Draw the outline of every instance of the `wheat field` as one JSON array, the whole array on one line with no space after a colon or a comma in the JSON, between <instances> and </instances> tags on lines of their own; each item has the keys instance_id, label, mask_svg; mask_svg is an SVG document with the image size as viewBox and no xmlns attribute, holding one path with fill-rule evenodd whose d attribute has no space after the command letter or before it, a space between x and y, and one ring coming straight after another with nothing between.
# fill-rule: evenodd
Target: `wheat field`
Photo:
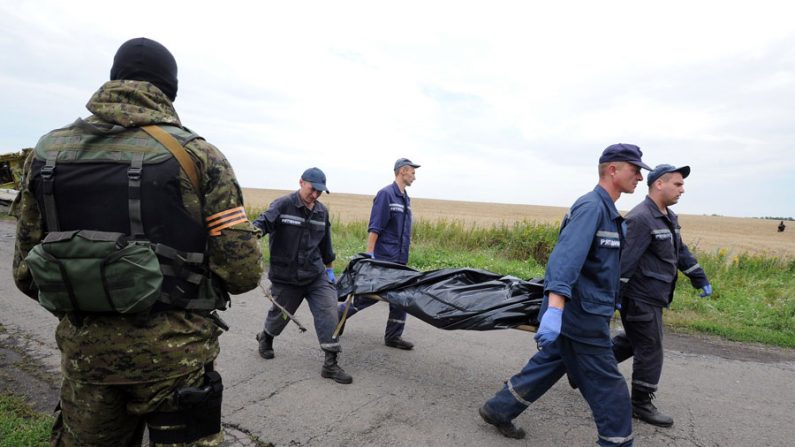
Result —
<instances>
[{"instance_id":1,"label":"wheat field","mask_svg":"<svg viewBox=\"0 0 795 447\"><path fill-rule=\"evenodd\" d=\"M728 256L746 253L772 256L795 257L795 222L790 222L786 231L782 233L777 232L778 221L758 219L715 216L687 215L680 215L683 238L690 247L713 253L723 248ZM469 225L486 226L528 221L558 224L566 212L567 208L529 205L519 205L412 198L412 208L416 219L457 221ZM335 193L321 196L321 202L328 206L333 219L343 222L368 220L373 195ZM292 191L245 188L243 192L246 206L253 209L264 209L274 199Z\"/></svg>"}]
</instances>

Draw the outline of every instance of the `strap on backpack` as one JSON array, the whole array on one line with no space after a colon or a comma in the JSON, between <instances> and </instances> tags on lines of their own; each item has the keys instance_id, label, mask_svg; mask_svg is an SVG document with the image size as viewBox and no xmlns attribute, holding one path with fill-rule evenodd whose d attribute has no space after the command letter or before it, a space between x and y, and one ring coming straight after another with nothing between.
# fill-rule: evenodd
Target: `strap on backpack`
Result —
<instances>
[{"instance_id":1,"label":"strap on backpack","mask_svg":"<svg viewBox=\"0 0 795 447\"><path fill-rule=\"evenodd\" d=\"M194 163L190 156L181 144L170 134L161 128L155 125L142 126L141 128L165 147L177 160L189 179L196 193L200 195L201 191L198 174Z\"/></svg>"},{"instance_id":2,"label":"strap on backpack","mask_svg":"<svg viewBox=\"0 0 795 447\"><path fill-rule=\"evenodd\" d=\"M54 177L58 151L48 151L45 165L41 168L41 173L43 189L43 202L48 231L59 231L59 220L57 214L57 210L54 192Z\"/></svg>"},{"instance_id":3,"label":"strap on backpack","mask_svg":"<svg viewBox=\"0 0 795 447\"><path fill-rule=\"evenodd\" d=\"M141 178L143 167L143 163L144 153L134 153L132 158L130 167L128 169L128 210L131 234L134 239L145 239L145 236L142 217L141 196Z\"/></svg>"}]
</instances>

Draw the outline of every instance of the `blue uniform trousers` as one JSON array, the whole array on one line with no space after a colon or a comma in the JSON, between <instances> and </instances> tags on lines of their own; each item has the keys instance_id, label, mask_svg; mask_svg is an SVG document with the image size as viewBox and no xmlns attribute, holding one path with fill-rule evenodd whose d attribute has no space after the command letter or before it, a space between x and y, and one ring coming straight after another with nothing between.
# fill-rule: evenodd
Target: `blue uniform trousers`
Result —
<instances>
[{"instance_id":1,"label":"blue uniform trousers","mask_svg":"<svg viewBox=\"0 0 795 447\"><path fill-rule=\"evenodd\" d=\"M555 342L533 356L522 370L507 381L503 389L485 403L486 409L497 422L509 422L523 412L530 404L538 399L568 371L591 408L598 432L598 444L602 446L632 446L632 407L626 383L618 368L617 363L610 348L601 348L583 344L560 335Z\"/></svg>"},{"instance_id":2,"label":"blue uniform trousers","mask_svg":"<svg viewBox=\"0 0 795 447\"><path fill-rule=\"evenodd\" d=\"M274 300L292 314L294 314L304 299L307 301L314 320L316 334L322 350L330 352L341 352L341 346L337 338L331 338L338 322L336 310L337 297L335 287L328 280L326 274L322 273L310 284L303 286L296 286L276 282L272 282L271 290ZM289 322L288 318L276 306L272 306L267 315L264 326L264 331L274 337L279 336Z\"/></svg>"},{"instance_id":3,"label":"blue uniform trousers","mask_svg":"<svg viewBox=\"0 0 795 447\"><path fill-rule=\"evenodd\" d=\"M392 340L401 336L404 330L407 313L403 310L390 304L389 307L389 314L385 331L385 341ZM349 308L347 318L350 318L361 310L371 306L379 301L363 296L355 296ZM340 303L338 306L338 316L341 320L346 304L347 303Z\"/></svg>"},{"instance_id":4,"label":"blue uniform trousers","mask_svg":"<svg viewBox=\"0 0 795 447\"><path fill-rule=\"evenodd\" d=\"M664 356L663 339L662 307L630 299L624 298L620 312L625 332L619 334L613 338L613 351L616 358L619 363L633 356L632 387L644 393L653 393L657 391L659 381L661 376Z\"/></svg>"}]
</instances>

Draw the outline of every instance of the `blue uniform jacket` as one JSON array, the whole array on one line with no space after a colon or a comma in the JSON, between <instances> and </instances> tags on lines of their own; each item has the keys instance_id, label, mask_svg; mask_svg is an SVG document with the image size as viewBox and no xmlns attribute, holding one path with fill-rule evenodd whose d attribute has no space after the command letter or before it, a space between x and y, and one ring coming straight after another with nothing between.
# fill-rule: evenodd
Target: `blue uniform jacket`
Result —
<instances>
[{"instance_id":1,"label":"blue uniform jacket","mask_svg":"<svg viewBox=\"0 0 795 447\"><path fill-rule=\"evenodd\" d=\"M379 190L374 200L367 232L373 232L379 235L375 245L374 254L376 259L394 262L402 264L407 264L409 256L409 247L411 239L412 223L412 216L409 197L407 193L401 193L397 183L393 183Z\"/></svg>"},{"instance_id":2,"label":"blue uniform jacket","mask_svg":"<svg viewBox=\"0 0 795 447\"><path fill-rule=\"evenodd\" d=\"M677 278L677 270L681 270L689 278L694 288L701 288L708 284L707 276L682 240L677 215L668 208L667 215L661 213L652 199L647 196L645 200L632 209L626 216L626 242L622 250L621 268L622 296L656 306L667 307L672 301Z\"/></svg>"},{"instance_id":3,"label":"blue uniform jacket","mask_svg":"<svg viewBox=\"0 0 795 447\"><path fill-rule=\"evenodd\" d=\"M545 295L540 315L544 313L548 305L548 293L553 292L568 298L563 312L561 334L580 343L601 347L611 347L609 323L615 309L619 294L620 274L620 251L622 239L621 226L622 219L609 195L602 187L597 185L594 190L580 197L573 205L562 222L558 240L548 262L545 278Z\"/></svg>"},{"instance_id":4,"label":"blue uniform jacket","mask_svg":"<svg viewBox=\"0 0 795 447\"><path fill-rule=\"evenodd\" d=\"M300 200L297 191L274 200L266 211L252 223L266 234L269 234L270 260L269 278L271 281L296 285L306 285L314 280L325 271L325 265L335 261L335 254L332 247L331 228L327 208L321 203L316 201L311 211Z\"/></svg>"}]
</instances>

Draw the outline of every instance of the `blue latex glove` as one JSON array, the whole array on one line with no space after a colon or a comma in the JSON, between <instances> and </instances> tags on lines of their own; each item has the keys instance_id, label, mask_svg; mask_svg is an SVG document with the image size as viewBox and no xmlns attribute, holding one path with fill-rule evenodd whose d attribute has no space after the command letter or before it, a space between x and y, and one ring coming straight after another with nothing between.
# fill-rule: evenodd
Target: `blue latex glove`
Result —
<instances>
[{"instance_id":1,"label":"blue latex glove","mask_svg":"<svg viewBox=\"0 0 795 447\"><path fill-rule=\"evenodd\" d=\"M708 283L703 287L702 291L703 292L698 295L703 298L711 296L713 292L712 286Z\"/></svg>"},{"instance_id":2,"label":"blue latex glove","mask_svg":"<svg viewBox=\"0 0 795 447\"><path fill-rule=\"evenodd\" d=\"M563 310L555 307L548 307L541 320L536 334L534 337L538 344L539 349L542 349L555 341L560 334L562 321Z\"/></svg>"},{"instance_id":3,"label":"blue latex glove","mask_svg":"<svg viewBox=\"0 0 795 447\"><path fill-rule=\"evenodd\" d=\"M326 268L326 273L328 277L329 282L333 284L337 283L336 282L336 280L334 272L332 268Z\"/></svg>"},{"instance_id":4,"label":"blue latex glove","mask_svg":"<svg viewBox=\"0 0 795 447\"><path fill-rule=\"evenodd\" d=\"M369 252L365 252L364 255L365 255L372 259L375 259L374 253Z\"/></svg>"}]
</instances>

